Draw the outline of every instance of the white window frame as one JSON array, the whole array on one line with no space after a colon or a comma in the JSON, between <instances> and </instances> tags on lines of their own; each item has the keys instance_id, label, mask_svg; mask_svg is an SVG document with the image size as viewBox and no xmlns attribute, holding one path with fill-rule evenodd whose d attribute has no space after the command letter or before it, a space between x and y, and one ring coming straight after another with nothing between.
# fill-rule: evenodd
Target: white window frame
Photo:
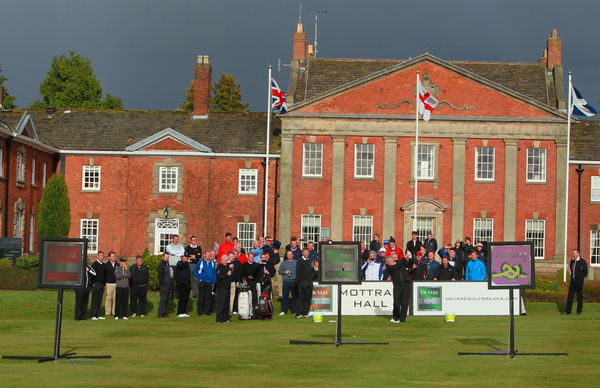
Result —
<instances>
[{"instance_id":1,"label":"white window frame","mask_svg":"<svg viewBox=\"0 0 600 388\"><path fill-rule=\"evenodd\" d=\"M85 218L87 219L80 219L80 238L88 238L88 246L87 253L98 253L99 231L99 219ZM89 232L95 230L95 235L92 233L84 233L84 231Z\"/></svg>"},{"instance_id":2,"label":"white window frame","mask_svg":"<svg viewBox=\"0 0 600 388\"><path fill-rule=\"evenodd\" d=\"M353 215L353 238L352 236L353 241L357 241L364 242L368 245L372 239L373 233L373 216L369 215Z\"/></svg>"},{"instance_id":3,"label":"white window frame","mask_svg":"<svg viewBox=\"0 0 600 388\"><path fill-rule=\"evenodd\" d=\"M428 233L434 234L435 221L436 221L435 217L422 217L418 216L416 224L416 230L418 234L419 241L425 241Z\"/></svg>"},{"instance_id":4,"label":"white window frame","mask_svg":"<svg viewBox=\"0 0 600 388\"><path fill-rule=\"evenodd\" d=\"M590 233L590 264L593 266L600 266L600 230L591 230Z\"/></svg>"},{"instance_id":5,"label":"white window frame","mask_svg":"<svg viewBox=\"0 0 600 388\"><path fill-rule=\"evenodd\" d=\"M163 253L165 249L161 249L161 245L165 247L169 244L171 240L171 236L175 235L179 235L179 228L180 226L179 219L169 218L170 219L157 218L155 219L154 232L155 239L154 244L154 254L158 255Z\"/></svg>"},{"instance_id":6,"label":"white window frame","mask_svg":"<svg viewBox=\"0 0 600 388\"><path fill-rule=\"evenodd\" d=\"M237 222L237 237L240 244L243 249L248 253L253 247L253 243L256 238L256 223L246 222Z\"/></svg>"},{"instance_id":7,"label":"white window frame","mask_svg":"<svg viewBox=\"0 0 600 388\"><path fill-rule=\"evenodd\" d=\"M31 184L35 186L36 184L36 158L32 158L32 165L31 180Z\"/></svg>"},{"instance_id":8,"label":"white window frame","mask_svg":"<svg viewBox=\"0 0 600 388\"><path fill-rule=\"evenodd\" d=\"M302 177L322 177L323 167L323 143L312 143L303 143Z\"/></svg>"},{"instance_id":9,"label":"white window frame","mask_svg":"<svg viewBox=\"0 0 600 388\"><path fill-rule=\"evenodd\" d=\"M178 189L179 168L176 166L160 166L159 169L159 192L164 193L177 193ZM173 174L174 171L174 176L165 176L162 174Z\"/></svg>"},{"instance_id":10,"label":"white window frame","mask_svg":"<svg viewBox=\"0 0 600 388\"><path fill-rule=\"evenodd\" d=\"M423 181L432 181L435 179L436 167L436 145L432 144L422 144L420 143L417 148L417 179ZM427 160L421 160L422 156L426 157ZM426 175L423 174L423 171L426 171ZM423 164L427 162L427 165Z\"/></svg>"},{"instance_id":11,"label":"white window frame","mask_svg":"<svg viewBox=\"0 0 600 388\"><path fill-rule=\"evenodd\" d=\"M547 148L528 148L526 156L526 182L533 183L546 183L547 165Z\"/></svg>"},{"instance_id":12,"label":"white window frame","mask_svg":"<svg viewBox=\"0 0 600 388\"><path fill-rule=\"evenodd\" d=\"M101 185L101 166L93 165L83 165L82 168L82 191L100 191Z\"/></svg>"},{"instance_id":13,"label":"white window frame","mask_svg":"<svg viewBox=\"0 0 600 388\"><path fill-rule=\"evenodd\" d=\"M258 191L258 169L247 169L239 169L238 190L238 194L245 195L257 195Z\"/></svg>"},{"instance_id":14,"label":"white window frame","mask_svg":"<svg viewBox=\"0 0 600 388\"><path fill-rule=\"evenodd\" d=\"M45 161L43 162L42 179L42 186L44 189L46 185L47 175L47 162Z\"/></svg>"},{"instance_id":15,"label":"white window frame","mask_svg":"<svg viewBox=\"0 0 600 388\"><path fill-rule=\"evenodd\" d=\"M525 219L525 241L529 242L529 241L533 242L533 253L535 259L545 259L545 219ZM542 224L542 229L538 228L534 230L530 229L528 225L533 225L535 224ZM528 238L528 234L537 232L539 234L540 230L543 237L533 236L532 238ZM541 246L536 245L538 241L541 241ZM538 253L541 249L541 255Z\"/></svg>"},{"instance_id":16,"label":"white window frame","mask_svg":"<svg viewBox=\"0 0 600 388\"><path fill-rule=\"evenodd\" d=\"M473 218L473 228L472 241L475 243L487 241L488 242L492 242L494 233L494 218L482 218Z\"/></svg>"},{"instance_id":17,"label":"white window frame","mask_svg":"<svg viewBox=\"0 0 600 388\"><path fill-rule=\"evenodd\" d=\"M301 242L303 248L307 246L308 242L318 243L320 240L322 226L322 219L320 214L301 214ZM315 228L315 230L308 230L308 228ZM305 227L307 229L305 232Z\"/></svg>"},{"instance_id":18,"label":"white window frame","mask_svg":"<svg viewBox=\"0 0 600 388\"><path fill-rule=\"evenodd\" d=\"M25 160L25 153L22 151L18 151L17 156L17 183L20 183L24 184L25 182L26 169Z\"/></svg>"},{"instance_id":19,"label":"white window frame","mask_svg":"<svg viewBox=\"0 0 600 388\"><path fill-rule=\"evenodd\" d=\"M354 178L374 178L374 172L375 144L371 143L367 143L365 144L361 143L359 144L355 144L354 161Z\"/></svg>"},{"instance_id":20,"label":"white window frame","mask_svg":"<svg viewBox=\"0 0 600 388\"><path fill-rule=\"evenodd\" d=\"M590 197L592 202L600 202L600 176L591 176L591 180L590 185L591 189L590 190Z\"/></svg>"},{"instance_id":21,"label":"white window frame","mask_svg":"<svg viewBox=\"0 0 600 388\"><path fill-rule=\"evenodd\" d=\"M475 152L475 181L495 181L495 147L486 147L482 146L480 147L476 147Z\"/></svg>"}]
</instances>

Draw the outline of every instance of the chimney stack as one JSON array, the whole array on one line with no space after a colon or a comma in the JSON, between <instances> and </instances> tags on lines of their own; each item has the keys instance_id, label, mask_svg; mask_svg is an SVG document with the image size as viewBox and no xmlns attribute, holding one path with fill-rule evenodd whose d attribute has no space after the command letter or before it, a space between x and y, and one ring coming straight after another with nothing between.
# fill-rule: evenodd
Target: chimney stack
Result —
<instances>
[{"instance_id":1,"label":"chimney stack","mask_svg":"<svg viewBox=\"0 0 600 388\"><path fill-rule=\"evenodd\" d=\"M197 63L195 67L195 76L193 86L194 100L193 119L207 119L210 105L211 86L212 78L212 68L209 62L209 56L205 55L198 55L197 59Z\"/></svg>"},{"instance_id":2,"label":"chimney stack","mask_svg":"<svg viewBox=\"0 0 600 388\"><path fill-rule=\"evenodd\" d=\"M292 59L297 59L301 67L305 65L306 60L307 46L307 37L303 30L303 24L298 22L297 26L297 30L293 36L293 55Z\"/></svg>"},{"instance_id":3,"label":"chimney stack","mask_svg":"<svg viewBox=\"0 0 600 388\"><path fill-rule=\"evenodd\" d=\"M552 29L551 36L547 39L546 60L546 66L548 71L553 71L555 65L562 65L562 41L558 36L557 29Z\"/></svg>"}]
</instances>

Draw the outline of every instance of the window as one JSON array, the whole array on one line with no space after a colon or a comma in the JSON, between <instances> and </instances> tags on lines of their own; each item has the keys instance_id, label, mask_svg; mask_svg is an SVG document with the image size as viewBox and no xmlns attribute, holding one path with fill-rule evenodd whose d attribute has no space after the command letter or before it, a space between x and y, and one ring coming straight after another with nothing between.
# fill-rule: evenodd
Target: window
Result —
<instances>
[{"instance_id":1,"label":"window","mask_svg":"<svg viewBox=\"0 0 600 388\"><path fill-rule=\"evenodd\" d=\"M258 169L239 169L239 179L238 194L257 194L257 189Z\"/></svg>"},{"instance_id":2,"label":"window","mask_svg":"<svg viewBox=\"0 0 600 388\"><path fill-rule=\"evenodd\" d=\"M600 202L600 176L592 176L591 179L591 201L596 201Z\"/></svg>"},{"instance_id":3,"label":"window","mask_svg":"<svg viewBox=\"0 0 600 388\"><path fill-rule=\"evenodd\" d=\"M44 188L46 186L47 174L47 163L45 162L43 163L42 178L42 187Z\"/></svg>"},{"instance_id":4,"label":"window","mask_svg":"<svg viewBox=\"0 0 600 388\"><path fill-rule=\"evenodd\" d=\"M596 264L596 265L600 264L600 230L592 230L591 232L590 247L590 263L592 264Z\"/></svg>"},{"instance_id":5,"label":"window","mask_svg":"<svg viewBox=\"0 0 600 388\"><path fill-rule=\"evenodd\" d=\"M29 252L32 253L34 252L34 247L35 247L34 243L35 229L35 218L34 214L30 214L29 227Z\"/></svg>"},{"instance_id":6,"label":"window","mask_svg":"<svg viewBox=\"0 0 600 388\"><path fill-rule=\"evenodd\" d=\"M87 166L83 166L82 179L82 190L93 191L100 191L101 171L101 166L89 166L85 165Z\"/></svg>"},{"instance_id":7,"label":"window","mask_svg":"<svg viewBox=\"0 0 600 388\"><path fill-rule=\"evenodd\" d=\"M355 144L355 163L354 176L360 178L370 178L374 177L374 144Z\"/></svg>"},{"instance_id":8,"label":"window","mask_svg":"<svg viewBox=\"0 0 600 388\"><path fill-rule=\"evenodd\" d=\"M165 252L167 244L168 246L172 236L179 233L179 219L165 219L157 218L155 221L155 254L160 254Z\"/></svg>"},{"instance_id":9,"label":"window","mask_svg":"<svg viewBox=\"0 0 600 388\"><path fill-rule=\"evenodd\" d=\"M368 249L368 245L372 239L373 217L364 215L354 215L353 218L353 241L362 241L366 242Z\"/></svg>"},{"instance_id":10,"label":"window","mask_svg":"<svg viewBox=\"0 0 600 388\"><path fill-rule=\"evenodd\" d=\"M537 259L544 259L545 241L545 220L527 219L525 229L525 241L533 243L533 247L534 257Z\"/></svg>"},{"instance_id":11,"label":"window","mask_svg":"<svg viewBox=\"0 0 600 388\"><path fill-rule=\"evenodd\" d=\"M434 218L432 217L417 217L417 224L415 230L417 231L419 240L423 241L427 238L427 234L430 233L433 235L433 224Z\"/></svg>"},{"instance_id":12,"label":"window","mask_svg":"<svg viewBox=\"0 0 600 388\"><path fill-rule=\"evenodd\" d=\"M546 182L546 149L540 148L531 148L527 150L527 182Z\"/></svg>"},{"instance_id":13,"label":"window","mask_svg":"<svg viewBox=\"0 0 600 388\"><path fill-rule=\"evenodd\" d=\"M159 192L177 192L178 174L178 167L160 167L159 172L160 179L159 184Z\"/></svg>"},{"instance_id":14,"label":"window","mask_svg":"<svg viewBox=\"0 0 600 388\"><path fill-rule=\"evenodd\" d=\"M322 143L303 143L303 176L314 176L318 177L322 176Z\"/></svg>"},{"instance_id":15,"label":"window","mask_svg":"<svg viewBox=\"0 0 600 388\"><path fill-rule=\"evenodd\" d=\"M88 238L88 253L97 253L98 251L99 219L80 219L80 238Z\"/></svg>"},{"instance_id":16,"label":"window","mask_svg":"<svg viewBox=\"0 0 600 388\"><path fill-rule=\"evenodd\" d=\"M237 227L237 236L241 247L245 249L247 253L252 249L254 240L256 239L256 223L238 222Z\"/></svg>"},{"instance_id":17,"label":"window","mask_svg":"<svg viewBox=\"0 0 600 388\"><path fill-rule=\"evenodd\" d=\"M21 183L25 183L25 153L21 151L20 150L17 154L17 182Z\"/></svg>"},{"instance_id":18,"label":"window","mask_svg":"<svg viewBox=\"0 0 600 388\"><path fill-rule=\"evenodd\" d=\"M420 179L430 180L434 179L435 155L435 146L433 145L419 144L418 148L417 161L417 178Z\"/></svg>"},{"instance_id":19,"label":"window","mask_svg":"<svg viewBox=\"0 0 600 388\"><path fill-rule=\"evenodd\" d=\"M320 241L321 227L321 215L309 214L302 214L301 219L301 231L302 247L306 247L308 242L316 242Z\"/></svg>"},{"instance_id":20,"label":"window","mask_svg":"<svg viewBox=\"0 0 600 388\"><path fill-rule=\"evenodd\" d=\"M32 160L32 166L31 179L31 183L32 185L36 185L36 160L34 157Z\"/></svg>"},{"instance_id":21,"label":"window","mask_svg":"<svg viewBox=\"0 0 600 388\"><path fill-rule=\"evenodd\" d=\"M493 218L474 218L473 223L473 243L482 242L493 242Z\"/></svg>"},{"instance_id":22,"label":"window","mask_svg":"<svg viewBox=\"0 0 600 388\"><path fill-rule=\"evenodd\" d=\"M494 181L495 159L495 147L476 147L476 151L475 156L476 159L475 164L475 179L485 181Z\"/></svg>"}]
</instances>

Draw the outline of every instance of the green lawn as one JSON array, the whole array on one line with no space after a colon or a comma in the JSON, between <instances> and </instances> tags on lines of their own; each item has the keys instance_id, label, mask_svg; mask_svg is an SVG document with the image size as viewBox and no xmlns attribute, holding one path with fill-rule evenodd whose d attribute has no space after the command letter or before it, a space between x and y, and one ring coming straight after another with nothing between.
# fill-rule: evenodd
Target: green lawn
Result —
<instances>
[{"instance_id":1,"label":"green lawn","mask_svg":"<svg viewBox=\"0 0 600 388\"><path fill-rule=\"evenodd\" d=\"M32 361L0 360L0 387L21 386L39 387L69 385L86 386L264 386L347 387L410 385L415 386L541 387L562 386L600 386L600 357L598 328L600 324L600 304L586 304L582 315L560 316L558 305L551 303L529 303L527 316L516 318L516 346L521 352L569 352L568 357L524 356L511 359L500 356L458 356L457 351L485 351L506 349L508 338L508 317L457 317L456 323L446 323L442 317L409 317L407 323L396 325L389 323L389 317L344 317L345 339L391 343L383 346L312 346L290 345L289 340L333 340L336 325L288 316L270 321L235 322L217 325L213 317L169 318L160 320L156 318L157 295L150 296L153 308L146 318L133 318L127 321L72 321L73 293L69 290L65 295L62 351L72 350L82 355L110 354L114 358L91 363L39 363ZM56 291L0 291L0 355L51 355L53 347Z\"/></svg>"}]
</instances>

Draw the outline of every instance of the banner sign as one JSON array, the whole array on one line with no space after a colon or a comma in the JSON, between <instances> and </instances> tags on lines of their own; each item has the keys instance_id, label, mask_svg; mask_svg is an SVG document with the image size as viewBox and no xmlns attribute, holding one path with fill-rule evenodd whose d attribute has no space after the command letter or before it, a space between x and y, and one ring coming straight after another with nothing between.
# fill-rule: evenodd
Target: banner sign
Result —
<instances>
[{"instance_id":1,"label":"banner sign","mask_svg":"<svg viewBox=\"0 0 600 388\"><path fill-rule=\"evenodd\" d=\"M535 266L533 254L533 244L530 242L504 242L500 243L490 243L488 247L488 282L489 288L515 288L524 289L535 288L535 277L534 270Z\"/></svg>"},{"instance_id":2,"label":"banner sign","mask_svg":"<svg viewBox=\"0 0 600 388\"><path fill-rule=\"evenodd\" d=\"M359 255L360 247L360 242L337 242L330 241L319 243L319 255L320 259L319 284L360 284L362 276L361 269L361 260Z\"/></svg>"},{"instance_id":3,"label":"banner sign","mask_svg":"<svg viewBox=\"0 0 600 388\"><path fill-rule=\"evenodd\" d=\"M87 255L87 239L42 239L40 243L40 265L39 272L38 287L43 288L77 288L83 286L85 275Z\"/></svg>"},{"instance_id":4,"label":"banner sign","mask_svg":"<svg viewBox=\"0 0 600 388\"><path fill-rule=\"evenodd\" d=\"M440 315L453 314L458 316L473 315L509 315L508 302L508 290L488 290L486 282L458 282L424 281L413 283L411 315ZM379 281L365 282L359 285L342 285L342 315L392 315L393 305L393 282ZM315 282L313 292L313 300L311 306L311 312L323 315L337 315L337 285L320 285ZM515 289L515 299L514 303L515 311L520 312L519 291Z\"/></svg>"}]
</instances>

